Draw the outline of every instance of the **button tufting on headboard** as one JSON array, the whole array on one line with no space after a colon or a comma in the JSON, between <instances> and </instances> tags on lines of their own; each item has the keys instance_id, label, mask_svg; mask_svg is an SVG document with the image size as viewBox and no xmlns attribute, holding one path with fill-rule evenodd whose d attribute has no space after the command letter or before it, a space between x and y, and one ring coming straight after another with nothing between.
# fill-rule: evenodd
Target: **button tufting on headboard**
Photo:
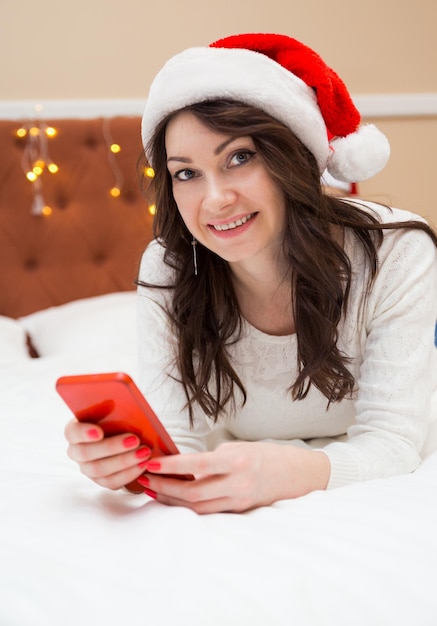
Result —
<instances>
[{"instance_id":1,"label":"button tufting on headboard","mask_svg":"<svg viewBox=\"0 0 437 626\"><path fill-rule=\"evenodd\" d=\"M53 203L53 207L62 210L66 209L68 206L68 198L62 193L58 193L54 196Z\"/></svg>"},{"instance_id":2,"label":"button tufting on headboard","mask_svg":"<svg viewBox=\"0 0 437 626\"><path fill-rule=\"evenodd\" d=\"M137 162L142 150L140 132L140 117L120 117L109 120L54 120L50 122L59 132L49 143L50 158L60 167L55 175L44 172L41 179L44 202L53 209L50 216L32 215L33 189L22 168L22 161L27 139L17 139L15 133L21 122L0 120L0 265L0 315L16 317L76 299L117 291L133 290L141 254L152 236L152 220L141 192L137 174ZM122 147L119 153L109 155L107 133L109 129L112 140ZM121 180L121 192L119 197L111 197L109 191Z\"/></svg>"},{"instance_id":3,"label":"button tufting on headboard","mask_svg":"<svg viewBox=\"0 0 437 626\"><path fill-rule=\"evenodd\" d=\"M103 265L107 259L106 255L104 253L100 253L95 255L93 260L96 266L97 265Z\"/></svg>"},{"instance_id":4,"label":"button tufting on headboard","mask_svg":"<svg viewBox=\"0 0 437 626\"><path fill-rule=\"evenodd\" d=\"M29 258L25 260L24 264L24 268L28 271L33 271L37 269L39 264L36 258Z\"/></svg>"},{"instance_id":5,"label":"button tufting on headboard","mask_svg":"<svg viewBox=\"0 0 437 626\"><path fill-rule=\"evenodd\" d=\"M96 148L98 144L98 140L97 140L96 136L94 136L88 135L84 140L84 145L88 148Z\"/></svg>"}]
</instances>

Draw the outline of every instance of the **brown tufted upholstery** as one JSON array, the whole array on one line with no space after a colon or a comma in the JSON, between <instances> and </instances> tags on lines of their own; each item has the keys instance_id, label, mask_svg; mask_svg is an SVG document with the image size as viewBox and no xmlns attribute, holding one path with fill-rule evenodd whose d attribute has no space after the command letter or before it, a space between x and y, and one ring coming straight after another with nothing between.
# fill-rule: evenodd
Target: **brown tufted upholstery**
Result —
<instances>
[{"instance_id":1,"label":"brown tufted upholstery","mask_svg":"<svg viewBox=\"0 0 437 626\"><path fill-rule=\"evenodd\" d=\"M31 215L32 185L25 177L22 167L22 158L27 139L18 139L15 134L20 122L0 121L0 315L16 317L76 299L117 291L133 289L141 254L151 237L152 220L141 192L136 170L136 163L141 152L140 119L136 117L119 117L105 122L101 119L85 120L56 120L51 123L58 131L58 136L48 141L50 158L61 168L54 176L46 172L41 176L43 197L54 213L48 217ZM121 196L113 199L108 192L115 184L115 174L111 168L103 128L104 123L109 124L111 138L122 147L121 152L114 157L124 179Z\"/></svg>"}]
</instances>

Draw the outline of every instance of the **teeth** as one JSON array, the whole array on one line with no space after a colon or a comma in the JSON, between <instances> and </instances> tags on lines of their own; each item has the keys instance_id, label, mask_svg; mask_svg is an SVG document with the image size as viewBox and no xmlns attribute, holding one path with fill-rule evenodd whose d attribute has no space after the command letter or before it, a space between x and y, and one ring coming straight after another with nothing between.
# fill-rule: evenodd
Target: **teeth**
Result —
<instances>
[{"instance_id":1,"label":"teeth","mask_svg":"<svg viewBox=\"0 0 437 626\"><path fill-rule=\"evenodd\" d=\"M227 223L229 224L215 225L213 226L215 230L222 231L233 229L244 224L251 219L254 215L254 213L253 213L244 217L233 222Z\"/></svg>"}]
</instances>

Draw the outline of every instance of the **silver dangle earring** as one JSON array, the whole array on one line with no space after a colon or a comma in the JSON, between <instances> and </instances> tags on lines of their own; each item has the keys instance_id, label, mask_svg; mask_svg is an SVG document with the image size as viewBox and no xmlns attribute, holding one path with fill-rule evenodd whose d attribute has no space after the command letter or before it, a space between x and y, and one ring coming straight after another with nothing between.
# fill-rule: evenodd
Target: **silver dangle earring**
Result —
<instances>
[{"instance_id":1,"label":"silver dangle earring","mask_svg":"<svg viewBox=\"0 0 437 626\"><path fill-rule=\"evenodd\" d=\"M193 253L193 255L194 275L197 276L198 274L197 254L197 240L193 237L192 241L191 241Z\"/></svg>"}]
</instances>

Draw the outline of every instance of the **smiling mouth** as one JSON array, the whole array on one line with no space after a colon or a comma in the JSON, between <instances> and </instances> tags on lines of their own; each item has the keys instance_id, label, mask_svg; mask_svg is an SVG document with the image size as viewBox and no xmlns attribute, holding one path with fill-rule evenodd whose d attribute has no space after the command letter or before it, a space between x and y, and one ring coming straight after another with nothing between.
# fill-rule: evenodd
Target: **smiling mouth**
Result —
<instances>
[{"instance_id":1,"label":"smiling mouth","mask_svg":"<svg viewBox=\"0 0 437 626\"><path fill-rule=\"evenodd\" d=\"M243 225L253 218L256 214L257 213L252 213L242 218L232 222L226 224L222 224L212 225L213 228L218 231L224 231L231 230Z\"/></svg>"}]
</instances>

